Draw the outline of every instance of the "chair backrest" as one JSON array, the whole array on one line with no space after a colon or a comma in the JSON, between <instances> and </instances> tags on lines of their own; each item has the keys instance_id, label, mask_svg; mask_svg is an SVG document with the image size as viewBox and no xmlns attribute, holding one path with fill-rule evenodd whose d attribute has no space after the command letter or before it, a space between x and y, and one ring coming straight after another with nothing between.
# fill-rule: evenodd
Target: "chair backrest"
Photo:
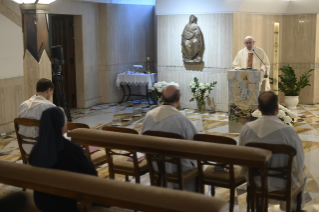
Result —
<instances>
[{"instance_id":1,"label":"chair backrest","mask_svg":"<svg viewBox=\"0 0 319 212\"><path fill-rule=\"evenodd\" d=\"M91 128L86 124L80 123L68 122L67 125L67 131L69 131L80 128L89 129ZM89 145L81 145L84 149L85 150L85 154L86 154L88 158L92 159L91 156L89 148Z\"/></svg>"},{"instance_id":2,"label":"chair backrest","mask_svg":"<svg viewBox=\"0 0 319 212\"><path fill-rule=\"evenodd\" d=\"M27 154L23 148L22 144L29 144L33 145L36 143L34 142L29 142L24 139L36 141L38 140L38 137L35 138L23 136L24 135L19 134L19 125L25 126L28 127L39 127L39 120L31 119L19 118L15 118L14 121L14 125L18 143L21 154L22 159L24 164L27 164L29 156L29 154Z\"/></svg>"},{"instance_id":3,"label":"chair backrest","mask_svg":"<svg viewBox=\"0 0 319 212\"><path fill-rule=\"evenodd\" d=\"M228 137L222 136L211 135L205 134L196 134L195 136L194 134L194 139L192 140L199 141L214 143L225 144L231 145L235 145L238 143L233 139Z\"/></svg>"},{"instance_id":4,"label":"chair backrest","mask_svg":"<svg viewBox=\"0 0 319 212\"><path fill-rule=\"evenodd\" d=\"M90 127L86 124L80 123L68 122L67 127L68 132L70 130L78 129L79 128L83 128L90 129Z\"/></svg>"},{"instance_id":5,"label":"chair backrest","mask_svg":"<svg viewBox=\"0 0 319 212\"><path fill-rule=\"evenodd\" d=\"M268 167L268 171L267 176L269 177L273 177L282 179L287 180L286 189L286 196L291 196L291 181L292 165L293 159L296 154L296 150L292 146L276 144L258 143L249 143L245 145L248 147L253 147L268 150L272 152L272 155L279 154L284 154L288 156L287 166L274 168L272 167ZM252 185L252 190L256 189L255 188L254 177L256 176L260 176L260 170L258 169L252 169L252 167L249 171L249 177L250 185Z\"/></svg>"},{"instance_id":6,"label":"chair backrest","mask_svg":"<svg viewBox=\"0 0 319 212\"><path fill-rule=\"evenodd\" d=\"M168 212L191 212L195 211L210 212L222 212L227 210L228 206L227 202L223 200L194 193L141 185L106 179L88 175L66 171L29 166L5 161L0 161L0 183L35 190L46 193L65 197L75 199L81 202L97 203L103 205L114 206L133 210L151 212L167 211Z\"/></svg>"},{"instance_id":7,"label":"chair backrest","mask_svg":"<svg viewBox=\"0 0 319 212\"><path fill-rule=\"evenodd\" d=\"M236 165L251 167L261 168L266 166L268 161L271 156L271 151L242 146L227 145L204 142L190 141L185 142L184 140L178 139L164 138L152 136L144 136L99 130L89 129L76 129L68 132L68 137L71 137L73 142L83 145L88 145L118 149L123 149L129 151L134 151L155 154L162 154L169 157L189 158L196 160L202 160L215 161L223 163L232 163Z\"/></svg>"},{"instance_id":8,"label":"chair backrest","mask_svg":"<svg viewBox=\"0 0 319 212\"><path fill-rule=\"evenodd\" d=\"M171 157L187 158L197 160L214 161L224 163L229 163L242 166L258 168L263 170L267 170L267 163L272 154L271 151L243 146L227 145L210 143L206 142L190 141L186 142L180 139L163 138L152 136L144 136L99 130L87 129L75 129L68 133L68 136L72 138L72 141L81 144L90 145L108 148L121 149L131 151L142 152L148 154L159 154ZM266 183L266 179L262 176L262 183ZM267 206L266 200L261 202ZM197 212L202 210L193 210Z\"/></svg>"},{"instance_id":9,"label":"chair backrest","mask_svg":"<svg viewBox=\"0 0 319 212\"><path fill-rule=\"evenodd\" d=\"M137 153L132 151L127 152L123 153L119 152L115 152L115 151L109 148L105 148L109 169L110 177L113 178L114 178L115 172L114 173L113 155L125 156L126 157L132 158L134 166L134 168L135 176L139 174L140 172L138 162ZM109 126L106 126L102 127L102 130L107 131L117 132L121 133L134 134L139 134L136 130L127 128L115 127Z\"/></svg>"},{"instance_id":10,"label":"chair backrest","mask_svg":"<svg viewBox=\"0 0 319 212\"><path fill-rule=\"evenodd\" d=\"M206 165L212 165L221 169L229 169L229 184L235 184L235 180L234 169L233 164L218 163L209 161L197 161L198 165L198 167L199 179L202 180L204 179L203 166ZM197 141L201 141L205 142L230 145L235 145L238 143L233 139L228 137L212 135L204 134L198 134L194 135L194 140Z\"/></svg>"},{"instance_id":11,"label":"chair backrest","mask_svg":"<svg viewBox=\"0 0 319 212\"><path fill-rule=\"evenodd\" d=\"M163 180L163 184L166 188L167 186L167 178L166 174L165 163L169 163L173 164L177 166L178 173L178 183L181 188L183 186L182 177L183 172L182 171L181 159L179 158L170 158L162 156L164 155L151 154L147 154L146 157L147 157L150 176L150 178L152 185L156 184L155 182L156 180L158 185L159 185L161 180ZM142 134L145 135L159 137L167 138L184 139L181 135L173 133L168 132L154 131L147 131ZM153 165L153 162L157 164L158 168L158 171L156 171ZM163 176L163 179L160 179L160 176ZM155 174L157 174L158 178L156 178Z\"/></svg>"},{"instance_id":12,"label":"chair backrest","mask_svg":"<svg viewBox=\"0 0 319 212\"><path fill-rule=\"evenodd\" d=\"M109 126L105 126L101 128L103 129L101 130L108 131L119 132L124 133L135 134L139 134L138 131L137 131L133 129L119 127Z\"/></svg>"},{"instance_id":13,"label":"chair backrest","mask_svg":"<svg viewBox=\"0 0 319 212\"><path fill-rule=\"evenodd\" d=\"M181 135L174 133L167 132L157 131L147 131L142 134L145 135L160 137L171 138L180 139L184 139Z\"/></svg>"}]
</instances>

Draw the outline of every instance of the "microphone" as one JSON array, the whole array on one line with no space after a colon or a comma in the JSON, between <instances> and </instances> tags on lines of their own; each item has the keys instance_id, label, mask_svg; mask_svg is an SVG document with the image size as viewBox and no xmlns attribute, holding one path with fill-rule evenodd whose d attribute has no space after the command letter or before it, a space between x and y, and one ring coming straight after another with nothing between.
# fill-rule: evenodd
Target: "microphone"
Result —
<instances>
[{"instance_id":1,"label":"microphone","mask_svg":"<svg viewBox=\"0 0 319 212\"><path fill-rule=\"evenodd\" d=\"M267 72L268 73L267 67L265 63L263 61L258 55L253 48L252 50L254 53L260 60L265 66L266 70L265 73L264 78L268 78Z\"/></svg>"}]
</instances>

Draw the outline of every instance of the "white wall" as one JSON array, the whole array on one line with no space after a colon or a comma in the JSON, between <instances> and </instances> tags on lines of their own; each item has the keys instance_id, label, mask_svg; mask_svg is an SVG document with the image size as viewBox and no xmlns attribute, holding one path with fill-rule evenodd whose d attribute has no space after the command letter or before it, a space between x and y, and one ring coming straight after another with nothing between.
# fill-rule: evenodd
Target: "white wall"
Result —
<instances>
[{"instance_id":1,"label":"white wall","mask_svg":"<svg viewBox=\"0 0 319 212\"><path fill-rule=\"evenodd\" d=\"M318 13L319 9L319 0L195 0L156 0L156 15L165 15L188 14L201 14L224 13L234 13L238 12L258 14L258 13L263 14L314 14Z\"/></svg>"},{"instance_id":2,"label":"white wall","mask_svg":"<svg viewBox=\"0 0 319 212\"><path fill-rule=\"evenodd\" d=\"M181 106L185 108L196 108L195 102L189 102L192 96L189 90L189 84L195 76L202 82L206 83L209 82L217 81L218 83L207 102L207 109L215 109L219 111L227 111L228 107L227 94L228 96L227 75L227 70L231 69L232 61L233 15L234 14L218 14L196 15L198 19L198 25L203 33L205 48L203 59L203 67L186 65L183 62L181 50L181 35L185 26L189 20L189 15L175 15L157 16L157 31L158 69L158 81L174 81L179 83L182 94L181 101Z\"/></svg>"},{"instance_id":3,"label":"white wall","mask_svg":"<svg viewBox=\"0 0 319 212\"><path fill-rule=\"evenodd\" d=\"M157 0L156 3L156 14L158 15L162 15L185 14L201 14L222 13L231 13L238 10L238 9L244 0L196 0L198 1L190 0Z\"/></svg>"},{"instance_id":4,"label":"white wall","mask_svg":"<svg viewBox=\"0 0 319 212\"><path fill-rule=\"evenodd\" d=\"M65 0L58 0L50 5L49 14L74 15L82 15L83 51L83 57L84 75L82 78L84 83L77 81L77 88L79 83L84 87L84 92L77 91L77 98L85 98L85 104L80 104L80 107L90 107L95 105L99 103L98 81L99 49L99 18L98 5L97 3L83 2L77 2ZM78 69L77 72L78 75Z\"/></svg>"},{"instance_id":5,"label":"white wall","mask_svg":"<svg viewBox=\"0 0 319 212\"><path fill-rule=\"evenodd\" d=\"M133 67L133 65L141 65L145 68L146 57L150 57L151 63L151 69L156 60L155 10L153 5L135 5L129 4L125 5L121 4L100 4L99 10L100 20L100 79L99 88L101 95L101 103L116 102L120 101L122 97L122 90L115 84L117 74ZM132 91L137 94L140 89Z\"/></svg>"},{"instance_id":6,"label":"white wall","mask_svg":"<svg viewBox=\"0 0 319 212\"><path fill-rule=\"evenodd\" d=\"M1 14L0 15L0 79L12 78L14 77L23 76L23 42L22 31L21 27L17 25L13 22Z\"/></svg>"}]
</instances>

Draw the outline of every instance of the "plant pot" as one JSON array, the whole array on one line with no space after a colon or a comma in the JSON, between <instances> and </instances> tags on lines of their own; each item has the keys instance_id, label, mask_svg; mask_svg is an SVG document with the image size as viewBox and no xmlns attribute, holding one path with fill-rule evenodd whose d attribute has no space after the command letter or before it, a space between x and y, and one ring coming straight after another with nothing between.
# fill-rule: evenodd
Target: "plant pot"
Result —
<instances>
[{"instance_id":1,"label":"plant pot","mask_svg":"<svg viewBox=\"0 0 319 212\"><path fill-rule=\"evenodd\" d=\"M288 109L293 110L291 109L296 109L297 104L298 106L299 100L299 96L285 96L285 97L284 101Z\"/></svg>"}]
</instances>

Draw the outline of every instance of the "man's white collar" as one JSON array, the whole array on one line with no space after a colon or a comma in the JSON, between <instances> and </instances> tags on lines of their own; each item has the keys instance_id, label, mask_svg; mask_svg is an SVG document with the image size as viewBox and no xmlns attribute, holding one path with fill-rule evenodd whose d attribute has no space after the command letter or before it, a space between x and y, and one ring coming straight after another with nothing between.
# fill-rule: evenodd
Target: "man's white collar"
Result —
<instances>
[{"instance_id":1,"label":"man's white collar","mask_svg":"<svg viewBox=\"0 0 319 212\"><path fill-rule=\"evenodd\" d=\"M248 53L254 53L253 49L254 51L255 47L255 45L251 50L248 50L246 46L246 49Z\"/></svg>"},{"instance_id":2,"label":"man's white collar","mask_svg":"<svg viewBox=\"0 0 319 212\"><path fill-rule=\"evenodd\" d=\"M29 100L26 101L27 106L28 104L29 109L31 109L40 104L46 103L50 103L52 104L51 102L46 99L46 98L41 95L36 95L32 96Z\"/></svg>"},{"instance_id":3,"label":"man's white collar","mask_svg":"<svg viewBox=\"0 0 319 212\"><path fill-rule=\"evenodd\" d=\"M260 139L278 130L289 127L289 126L285 124L276 116L262 116L255 121L247 123L247 124L255 133Z\"/></svg>"},{"instance_id":4,"label":"man's white collar","mask_svg":"<svg viewBox=\"0 0 319 212\"><path fill-rule=\"evenodd\" d=\"M177 114L181 114L174 106L168 105L162 105L150 111L149 113L153 119L154 122L156 123L161 121L169 117Z\"/></svg>"}]
</instances>

